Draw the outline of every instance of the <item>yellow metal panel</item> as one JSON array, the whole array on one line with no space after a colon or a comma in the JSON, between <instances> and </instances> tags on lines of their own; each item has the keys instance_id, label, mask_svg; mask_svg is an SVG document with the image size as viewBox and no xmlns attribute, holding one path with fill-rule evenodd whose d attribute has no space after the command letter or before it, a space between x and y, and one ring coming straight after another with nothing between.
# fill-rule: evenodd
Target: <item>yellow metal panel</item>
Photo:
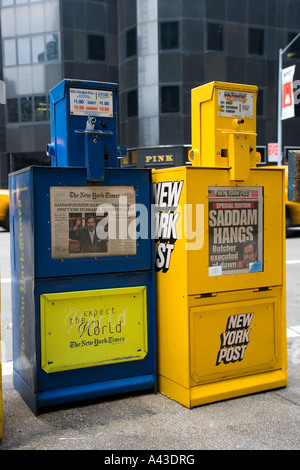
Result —
<instances>
[{"instance_id":1,"label":"yellow metal panel","mask_svg":"<svg viewBox=\"0 0 300 470\"><path fill-rule=\"evenodd\" d=\"M42 367L47 373L113 363L132 361L143 359L148 353L147 334L147 320L146 287L132 287L89 291L46 294L41 295L41 339Z\"/></svg>"},{"instance_id":2,"label":"yellow metal panel","mask_svg":"<svg viewBox=\"0 0 300 470\"><path fill-rule=\"evenodd\" d=\"M256 167L256 111L257 87L255 86L241 84L220 82L212 82L193 89L191 94L192 112L192 148L190 156L193 166L228 167L240 163L238 159L242 158L242 154L238 153L237 158L229 161L229 141L230 135L241 134L247 135L247 142L243 150L243 154L247 151L251 167Z\"/></svg>"},{"instance_id":3,"label":"yellow metal panel","mask_svg":"<svg viewBox=\"0 0 300 470\"><path fill-rule=\"evenodd\" d=\"M173 194L179 183L182 183L180 195L174 214L179 214L176 223L176 239L173 232L172 238L165 237L157 241L155 261L156 267L156 294L157 310L161 313L157 317L157 340L159 353L158 358L158 364L161 374L171 378L176 382L184 383L189 387L189 376L186 364L189 359L188 343L189 339L189 324L185 315L188 300L187 289L186 241L184 237L184 230L183 209L186 202L186 168L174 168L170 170L153 171L154 201L159 214L156 218L156 238L159 238L159 228L164 220L166 226L166 217L174 212L173 202L167 195ZM172 250L168 259L162 257L171 245ZM173 187L172 182L176 183Z\"/></svg>"},{"instance_id":4,"label":"yellow metal panel","mask_svg":"<svg viewBox=\"0 0 300 470\"><path fill-rule=\"evenodd\" d=\"M159 392L168 397L172 399L189 408L191 407L191 387L186 387L181 384L169 379L169 378L162 375L158 375L158 388Z\"/></svg>"},{"instance_id":5,"label":"yellow metal panel","mask_svg":"<svg viewBox=\"0 0 300 470\"><path fill-rule=\"evenodd\" d=\"M239 133L239 134L230 133L228 139L228 161L230 169L230 180L239 181L243 181L248 179L250 174L250 161L249 142L248 144L249 137L248 135Z\"/></svg>"},{"instance_id":6,"label":"yellow metal panel","mask_svg":"<svg viewBox=\"0 0 300 470\"><path fill-rule=\"evenodd\" d=\"M204 321L212 321L210 339L205 340L213 343L219 353L221 341L221 335L225 332L224 323L227 325L227 321L230 315L226 316L226 312L241 309L246 310L242 313L247 313L246 308L250 307L251 313L255 313L256 309L260 312L256 320L257 315L253 315L250 327L252 331L248 334L249 342L246 351L258 352L255 361L258 369L263 368L273 367L274 360L267 361L274 344L274 354L277 361L275 367L285 369L287 368L287 362L286 317L285 313L286 301L285 289L281 286L265 290L253 289L223 292L217 293L210 297L189 296L189 312L191 324L191 345L196 345L197 333L194 339L192 338L195 333L194 326L197 321L197 312L199 308L205 313L206 317ZM251 358L249 358L249 364L243 359L240 363L240 368L250 364ZM224 370L233 366L232 370L238 369L232 364L228 363ZM263 342L262 350L260 351L259 340ZM199 334L203 334L201 330L197 329ZM216 373L220 366L215 368ZM264 357L267 358L264 365ZM212 322L214 317L216 323ZM220 363L223 367L224 362Z\"/></svg>"},{"instance_id":7,"label":"yellow metal panel","mask_svg":"<svg viewBox=\"0 0 300 470\"><path fill-rule=\"evenodd\" d=\"M271 370L278 367L278 354L276 350L276 343L275 320L278 316L278 299L271 297L271 298L221 304L191 308L190 314L191 328L191 383L204 383L210 381L222 380L263 370Z\"/></svg>"},{"instance_id":8,"label":"yellow metal panel","mask_svg":"<svg viewBox=\"0 0 300 470\"><path fill-rule=\"evenodd\" d=\"M276 371L264 372L247 376L239 377L234 378L187 388L184 387L180 384L174 382L163 376L158 376L158 387L160 392L170 398L189 408L207 404L222 400L229 399L282 387L287 386L287 374L286 370L274 370Z\"/></svg>"},{"instance_id":9,"label":"yellow metal panel","mask_svg":"<svg viewBox=\"0 0 300 470\"><path fill-rule=\"evenodd\" d=\"M287 386L287 375L286 370L275 370L277 371L265 372L243 377L239 377L228 380L226 380L191 388L190 399L190 408L193 407L222 400L234 398L246 395Z\"/></svg>"},{"instance_id":10,"label":"yellow metal panel","mask_svg":"<svg viewBox=\"0 0 300 470\"><path fill-rule=\"evenodd\" d=\"M189 386L159 373L158 382L159 391L189 408L220 400L227 399L258 392L287 385L286 326L284 312L285 297L282 289L278 288L271 291L264 291L258 292L253 290L221 293L214 297L200 299L196 296L189 301L190 337L190 362L186 362L185 367L190 369L191 377ZM244 340L246 347L240 361L216 364L221 347L222 333L226 332L226 327L231 312L233 316L242 315L231 319L232 332L237 331L227 340L230 342L236 339L237 344ZM244 318L248 311L255 314ZM162 354L168 355L168 350L161 350ZM249 327L243 326L244 322L249 323ZM237 359L232 353L232 360ZM234 347L232 343L228 348Z\"/></svg>"},{"instance_id":11,"label":"yellow metal panel","mask_svg":"<svg viewBox=\"0 0 300 470\"><path fill-rule=\"evenodd\" d=\"M9 207L9 190L7 189L0 189L0 220L1 222L5 221L6 214Z\"/></svg>"},{"instance_id":12,"label":"yellow metal panel","mask_svg":"<svg viewBox=\"0 0 300 470\"><path fill-rule=\"evenodd\" d=\"M192 128L191 130L192 138L193 160L192 158L193 165L202 166L202 161L200 153L202 148L202 141L201 137L204 130L202 128L203 125L201 117L203 112L204 103L211 100L213 94L214 84L213 82L203 87L198 87L192 90L191 97L191 111L193 118L191 124ZM212 128L214 125L214 111L212 107L207 107L206 118L210 121Z\"/></svg>"},{"instance_id":13,"label":"yellow metal panel","mask_svg":"<svg viewBox=\"0 0 300 470\"><path fill-rule=\"evenodd\" d=\"M204 222L202 231L204 235L204 243L202 249L190 249L186 251L189 295L192 295L270 286L282 285L285 274L284 258L285 217L284 194L284 172L280 169L251 169L249 178L242 184L230 182L228 176L229 171L225 169L187 168L187 202L192 205L203 204L204 208ZM260 236L262 269L258 272L245 273L243 269L221 269L223 262L220 258L236 245L236 249L233 253L241 259L239 251L247 237L247 232L237 232L239 227L247 226L246 222L238 224L236 228L232 227L221 226L221 220L219 229L224 236L224 244L220 238L214 245L210 233L210 217L208 188L232 188L233 191L238 188L242 189L246 187L256 189L262 192L262 203L258 215L263 217L261 225L255 224ZM214 254L219 256L220 270L213 276L213 271L209 269L212 264L212 249L219 251ZM233 210L227 209L230 216Z\"/></svg>"}]
</instances>

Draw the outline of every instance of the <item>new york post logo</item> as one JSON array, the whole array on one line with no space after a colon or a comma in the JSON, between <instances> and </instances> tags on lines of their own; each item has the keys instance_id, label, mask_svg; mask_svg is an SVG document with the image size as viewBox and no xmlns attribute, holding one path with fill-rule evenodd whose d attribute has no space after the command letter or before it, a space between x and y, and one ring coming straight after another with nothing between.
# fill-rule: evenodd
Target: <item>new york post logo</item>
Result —
<instances>
[{"instance_id":1,"label":"new york post logo","mask_svg":"<svg viewBox=\"0 0 300 470\"><path fill-rule=\"evenodd\" d=\"M175 212L178 207L181 193L183 185L183 181L175 181L173 182L164 182L153 185L154 197L155 204L154 223L155 249L155 268L157 272L161 270L164 272L169 271L171 255L175 247L175 243L177 239L176 224L180 215L180 212Z\"/></svg>"},{"instance_id":2,"label":"new york post logo","mask_svg":"<svg viewBox=\"0 0 300 470\"><path fill-rule=\"evenodd\" d=\"M233 315L229 316L226 327L226 331L220 335L221 343L220 349L218 353L216 364L218 367L222 362L225 364L239 362L243 360L249 341L249 335L251 330L250 325L254 316L254 312L250 313Z\"/></svg>"},{"instance_id":3,"label":"new york post logo","mask_svg":"<svg viewBox=\"0 0 300 470\"><path fill-rule=\"evenodd\" d=\"M180 205L180 198L182 193L184 181L166 181L153 184L154 204L152 208L154 219L154 227L153 234L155 241L155 270L165 273L169 270L170 264L171 256L174 251L176 241L185 237L185 250L200 250L204 244L204 204L188 204Z\"/></svg>"}]
</instances>

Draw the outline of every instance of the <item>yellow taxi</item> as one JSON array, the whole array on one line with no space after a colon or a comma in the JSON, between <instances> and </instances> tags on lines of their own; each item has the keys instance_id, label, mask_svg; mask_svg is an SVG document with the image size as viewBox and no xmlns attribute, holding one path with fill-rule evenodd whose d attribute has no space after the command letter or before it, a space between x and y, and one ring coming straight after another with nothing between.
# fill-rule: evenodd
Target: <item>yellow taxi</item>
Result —
<instances>
[{"instance_id":1,"label":"yellow taxi","mask_svg":"<svg viewBox=\"0 0 300 470\"><path fill-rule=\"evenodd\" d=\"M5 230L9 230L9 191L6 189L0 189L0 226L4 228Z\"/></svg>"}]
</instances>

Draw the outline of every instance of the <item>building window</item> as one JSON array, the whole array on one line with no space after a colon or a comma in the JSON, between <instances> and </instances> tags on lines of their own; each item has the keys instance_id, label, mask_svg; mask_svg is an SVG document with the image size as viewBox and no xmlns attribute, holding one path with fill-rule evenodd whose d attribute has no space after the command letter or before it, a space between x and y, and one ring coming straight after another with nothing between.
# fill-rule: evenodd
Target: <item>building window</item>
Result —
<instances>
[{"instance_id":1,"label":"building window","mask_svg":"<svg viewBox=\"0 0 300 470\"><path fill-rule=\"evenodd\" d=\"M207 26L207 48L208 50L217 51L223 51L224 49L224 42L223 37L224 35L223 26L222 24L214 23L208 23Z\"/></svg>"},{"instance_id":2,"label":"building window","mask_svg":"<svg viewBox=\"0 0 300 470\"><path fill-rule=\"evenodd\" d=\"M40 1L42 0L2 0L2 7L10 6L15 5L13 4L20 5L30 3L35 3Z\"/></svg>"},{"instance_id":3,"label":"building window","mask_svg":"<svg viewBox=\"0 0 300 470\"><path fill-rule=\"evenodd\" d=\"M138 115L138 95L137 90L133 90L127 93L127 117L133 117Z\"/></svg>"},{"instance_id":4,"label":"building window","mask_svg":"<svg viewBox=\"0 0 300 470\"><path fill-rule=\"evenodd\" d=\"M264 30L260 29L253 28L249 28L249 35L248 48L249 54L256 55L263 55L264 53Z\"/></svg>"},{"instance_id":5,"label":"building window","mask_svg":"<svg viewBox=\"0 0 300 470\"><path fill-rule=\"evenodd\" d=\"M16 98L12 98L14 99L7 99L7 121L10 123L18 122L19 120L18 103L18 99Z\"/></svg>"},{"instance_id":6,"label":"building window","mask_svg":"<svg viewBox=\"0 0 300 470\"><path fill-rule=\"evenodd\" d=\"M179 24L176 20L172 22L162 22L160 26L160 33L161 49L163 50L178 49L179 47Z\"/></svg>"},{"instance_id":7,"label":"building window","mask_svg":"<svg viewBox=\"0 0 300 470\"><path fill-rule=\"evenodd\" d=\"M19 65L30 64L31 62L30 42L30 38L28 37L24 37L17 39L18 55L18 63Z\"/></svg>"},{"instance_id":8,"label":"building window","mask_svg":"<svg viewBox=\"0 0 300 470\"><path fill-rule=\"evenodd\" d=\"M101 61L105 61L105 40L104 36L98 35L88 35L88 59L90 60Z\"/></svg>"},{"instance_id":9,"label":"building window","mask_svg":"<svg viewBox=\"0 0 300 470\"><path fill-rule=\"evenodd\" d=\"M14 39L7 39L5 40L4 41L4 65L7 66L12 66L17 64L16 42L16 40Z\"/></svg>"},{"instance_id":10,"label":"building window","mask_svg":"<svg viewBox=\"0 0 300 470\"><path fill-rule=\"evenodd\" d=\"M12 123L21 121L22 122L32 122L33 120L37 122L42 121L49 121L49 105L48 100L46 95L35 95L33 96L23 96L19 98L11 98L7 99L7 122ZM20 113L21 119L19 116L19 100L20 102Z\"/></svg>"},{"instance_id":11,"label":"building window","mask_svg":"<svg viewBox=\"0 0 300 470\"><path fill-rule=\"evenodd\" d=\"M21 122L28 122L32 121L32 98L27 96L28 97L22 97L20 98L21 116Z\"/></svg>"},{"instance_id":12,"label":"building window","mask_svg":"<svg viewBox=\"0 0 300 470\"><path fill-rule=\"evenodd\" d=\"M15 4L16 5L21 5L30 3L34 3L44 1L42 0L2 0L2 7L6 7L11 6ZM1 0L0 3L1 5Z\"/></svg>"},{"instance_id":13,"label":"building window","mask_svg":"<svg viewBox=\"0 0 300 470\"><path fill-rule=\"evenodd\" d=\"M137 39L136 28L133 28L126 33L126 56L128 57L133 56L137 54Z\"/></svg>"},{"instance_id":14,"label":"building window","mask_svg":"<svg viewBox=\"0 0 300 470\"><path fill-rule=\"evenodd\" d=\"M179 112L180 108L179 101L179 86L162 86L161 89L161 112L164 113L174 113Z\"/></svg>"},{"instance_id":15,"label":"building window","mask_svg":"<svg viewBox=\"0 0 300 470\"><path fill-rule=\"evenodd\" d=\"M46 121L48 118L48 112L47 114L48 109L47 100L46 96L35 96L34 99L34 109L35 121Z\"/></svg>"},{"instance_id":16,"label":"building window","mask_svg":"<svg viewBox=\"0 0 300 470\"><path fill-rule=\"evenodd\" d=\"M25 65L25 64L55 61L59 60L59 33L51 33L53 34L41 35L36 35L18 38L16 43L16 38L6 39L4 41L4 66Z\"/></svg>"},{"instance_id":17,"label":"building window","mask_svg":"<svg viewBox=\"0 0 300 470\"><path fill-rule=\"evenodd\" d=\"M32 36L32 61L33 63L37 63L44 62L45 60L45 53L44 36L42 35Z\"/></svg>"},{"instance_id":18,"label":"building window","mask_svg":"<svg viewBox=\"0 0 300 470\"><path fill-rule=\"evenodd\" d=\"M54 61L58 60L59 56L58 51L58 34L51 34L46 36L46 55L47 61Z\"/></svg>"}]
</instances>

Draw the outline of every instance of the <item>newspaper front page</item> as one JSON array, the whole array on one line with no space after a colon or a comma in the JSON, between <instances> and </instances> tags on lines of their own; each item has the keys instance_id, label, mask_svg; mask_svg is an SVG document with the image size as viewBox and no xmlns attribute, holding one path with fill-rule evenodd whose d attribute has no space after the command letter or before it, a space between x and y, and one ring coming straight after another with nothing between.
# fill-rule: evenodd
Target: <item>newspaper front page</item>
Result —
<instances>
[{"instance_id":1,"label":"newspaper front page","mask_svg":"<svg viewBox=\"0 0 300 470\"><path fill-rule=\"evenodd\" d=\"M74 186L63 187L53 186L50 189L51 235L51 259L104 256L132 255L136 254L136 239L129 234L135 234L135 212L136 196L134 186L104 186L100 187Z\"/></svg>"},{"instance_id":2,"label":"newspaper front page","mask_svg":"<svg viewBox=\"0 0 300 470\"><path fill-rule=\"evenodd\" d=\"M216 187L209 187L209 276L216 276L263 271L263 187Z\"/></svg>"}]
</instances>

